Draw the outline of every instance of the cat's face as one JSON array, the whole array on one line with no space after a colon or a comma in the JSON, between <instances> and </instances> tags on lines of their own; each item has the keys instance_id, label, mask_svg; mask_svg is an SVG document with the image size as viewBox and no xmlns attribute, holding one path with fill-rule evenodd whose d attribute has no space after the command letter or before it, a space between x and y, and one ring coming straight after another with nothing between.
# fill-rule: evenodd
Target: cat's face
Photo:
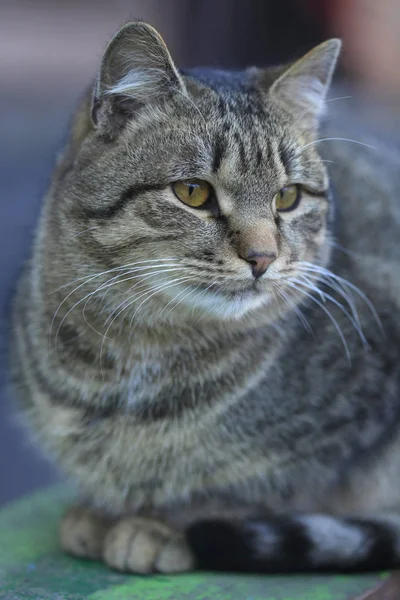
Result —
<instances>
[{"instance_id":1,"label":"cat's face","mask_svg":"<svg viewBox=\"0 0 400 600\"><path fill-rule=\"evenodd\" d=\"M69 199L64 208L77 228L90 230L78 243L89 251L86 258L114 278L107 291L107 302L140 315L150 308L164 318L204 318L236 319L260 310L276 312L296 295L284 285L288 277L295 278L299 261L324 264L328 259L327 220L329 212L328 181L325 169L312 144L315 132L314 113L309 119L299 113L313 113L314 107L303 104L299 111L293 110L287 89L263 89L263 73L253 70L234 77L230 86L220 74L172 74L180 88L149 101L135 96L130 107L128 93L122 98L120 88L113 108L108 94L107 105L96 117L100 131L92 134L84 144L72 170L64 177ZM110 119L117 131L110 135Z\"/></svg>"}]
</instances>

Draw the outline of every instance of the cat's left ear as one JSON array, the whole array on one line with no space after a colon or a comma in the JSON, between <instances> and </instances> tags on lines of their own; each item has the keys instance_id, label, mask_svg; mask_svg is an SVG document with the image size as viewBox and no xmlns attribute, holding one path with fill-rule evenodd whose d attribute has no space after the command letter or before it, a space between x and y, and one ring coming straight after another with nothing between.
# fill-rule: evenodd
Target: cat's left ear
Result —
<instances>
[{"instance_id":1,"label":"cat's left ear","mask_svg":"<svg viewBox=\"0 0 400 600\"><path fill-rule=\"evenodd\" d=\"M150 25L142 21L134 21L123 26L110 42L104 54L93 95L92 118L95 126L102 132L112 136L116 135L123 127L127 120L134 118L144 107L155 103L167 95L176 91L186 94L185 86L173 62L165 43L159 33Z\"/></svg>"},{"instance_id":2,"label":"cat's left ear","mask_svg":"<svg viewBox=\"0 0 400 600\"><path fill-rule=\"evenodd\" d=\"M280 75L269 89L269 97L287 110L298 120L302 119L312 127L317 127L320 118L324 111L325 100L341 48L341 41L337 39L331 39L314 48Z\"/></svg>"}]
</instances>

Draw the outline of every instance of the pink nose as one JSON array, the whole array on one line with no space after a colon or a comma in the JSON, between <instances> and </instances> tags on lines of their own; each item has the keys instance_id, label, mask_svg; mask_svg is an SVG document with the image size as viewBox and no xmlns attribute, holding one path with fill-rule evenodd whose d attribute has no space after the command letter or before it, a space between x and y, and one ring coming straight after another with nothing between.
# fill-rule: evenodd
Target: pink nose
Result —
<instances>
[{"instance_id":1,"label":"pink nose","mask_svg":"<svg viewBox=\"0 0 400 600\"><path fill-rule=\"evenodd\" d=\"M246 256L241 257L248 262L251 266L253 276L257 279L261 277L265 273L272 262L276 260L277 255L273 253L266 254L253 252L249 252Z\"/></svg>"}]
</instances>

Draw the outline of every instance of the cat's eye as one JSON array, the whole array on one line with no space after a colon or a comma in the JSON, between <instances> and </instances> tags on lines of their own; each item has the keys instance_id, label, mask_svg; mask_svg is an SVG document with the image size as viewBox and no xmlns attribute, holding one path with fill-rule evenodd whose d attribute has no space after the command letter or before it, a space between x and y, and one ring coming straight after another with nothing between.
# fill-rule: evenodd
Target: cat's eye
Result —
<instances>
[{"instance_id":1,"label":"cat's eye","mask_svg":"<svg viewBox=\"0 0 400 600\"><path fill-rule=\"evenodd\" d=\"M275 206L278 211L289 211L295 209L299 202L301 194L299 185L289 185L284 187L276 194L275 199Z\"/></svg>"},{"instance_id":2,"label":"cat's eye","mask_svg":"<svg viewBox=\"0 0 400 600\"><path fill-rule=\"evenodd\" d=\"M185 204L194 208L197 208L202 206L211 198L213 190L212 186L206 181L198 179L190 179L192 180L178 181L173 183L172 186L174 192L178 199L185 203Z\"/></svg>"}]
</instances>

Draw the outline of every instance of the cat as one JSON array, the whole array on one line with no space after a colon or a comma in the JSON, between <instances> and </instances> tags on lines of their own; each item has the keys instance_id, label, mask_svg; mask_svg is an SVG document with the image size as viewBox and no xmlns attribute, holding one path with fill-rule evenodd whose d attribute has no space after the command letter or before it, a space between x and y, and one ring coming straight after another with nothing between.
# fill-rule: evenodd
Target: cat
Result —
<instances>
[{"instance_id":1,"label":"cat","mask_svg":"<svg viewBox=\"0 0 400 600\"><path fill-rule=\"evenodd\" d=\"M142 21L126 23L107 46L96 82L80 103L43 207L32 254L19 283L15 302L12 370L19 410L34 439L78 487L80 501L68 510L60 524L61 546L72 555L104 560L111 568L136 573L171 573L203 569L260 572L355 571L386 569L400 564L400 269L399 153L377 142L374 149L364 142L322 141L332 137L348 138L348 131L323 116L341 42L332 38L288 66L230 72L207 69L178 70L157 30Z\"/></svg>"}]
</instances>

